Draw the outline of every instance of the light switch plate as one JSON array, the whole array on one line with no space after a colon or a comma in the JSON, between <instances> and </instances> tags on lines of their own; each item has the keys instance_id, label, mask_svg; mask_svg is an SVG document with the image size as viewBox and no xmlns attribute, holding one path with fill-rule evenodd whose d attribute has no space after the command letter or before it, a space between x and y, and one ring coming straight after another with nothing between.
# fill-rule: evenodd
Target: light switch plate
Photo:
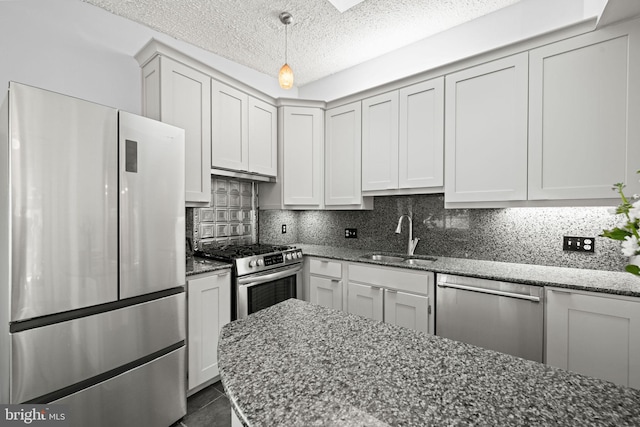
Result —
<instances>
[{"instance_id":1,"label":"light switch plate","mask_svg":"<svg viewBox=\"0 0 640 427\"><path fill-rule=\"evenodd\" d=\"M595 247L595 237L583 237L567 236L563 236L563 251L569 251L590 253L594 253Z\"/></svg>"}]
</instances>

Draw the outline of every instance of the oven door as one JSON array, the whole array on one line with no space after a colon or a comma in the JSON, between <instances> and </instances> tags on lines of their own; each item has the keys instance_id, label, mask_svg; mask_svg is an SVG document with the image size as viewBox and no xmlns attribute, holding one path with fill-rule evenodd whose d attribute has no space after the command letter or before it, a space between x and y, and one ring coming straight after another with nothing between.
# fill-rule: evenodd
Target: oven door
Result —
<instances>
[{"instance_id":1,"label":"oven door","mask_svg":"<svg viewBox=\"0 0 640 427\"><path fill-rule=\"evenodd\" d=\"M236 311L238 319L246 318L248 315L291 298L296 298L301 295L302 271L302 263L294 265L288 266L260 273L239 277L236 282Z\"/></svg>"}]
</instances>

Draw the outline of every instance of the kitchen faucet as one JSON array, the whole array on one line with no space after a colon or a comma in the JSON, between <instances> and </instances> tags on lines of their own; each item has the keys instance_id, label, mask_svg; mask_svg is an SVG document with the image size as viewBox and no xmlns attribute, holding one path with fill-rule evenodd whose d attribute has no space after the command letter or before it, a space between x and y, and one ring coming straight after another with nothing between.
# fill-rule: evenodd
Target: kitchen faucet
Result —
<instances>
[{"instance_id":1,"label":"kitchen faucet","mask_svg":"<svg viewBox=\"0 0 640 427\"><path fill-rule=\"evenodd\" d=\"M407 255L413 255L416 247L420 239L418 238L413 239L413 235L412 218L408 215L404 214L400 216L397 227L395 231L396 235L401 233L402 220L405 216L408 220L409 224L409 233L408 238Z\"/></svg>"}]
</instances>

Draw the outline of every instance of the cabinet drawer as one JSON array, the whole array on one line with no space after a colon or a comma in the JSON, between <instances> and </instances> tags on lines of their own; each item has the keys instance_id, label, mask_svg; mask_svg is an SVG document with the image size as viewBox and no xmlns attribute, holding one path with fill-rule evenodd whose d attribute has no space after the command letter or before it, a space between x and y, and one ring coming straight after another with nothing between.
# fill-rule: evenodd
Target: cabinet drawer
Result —
<instances>
[{"instance_id":1,"label":"cabinet drawer","mask_svg":"<svg viewBox=\"0 0 640 427\"><path fill-rule=\"evenodd\" d=\"M428 294L429 287L434 281L434 274L430 272L416 272L402 269L378 267L374 267L364 264L349 264L348 269L349 281L360 282L413 293Z\"/></svg>"},{"instance_id":2,"label":"cabinet drawer","mask_svg":"<svg viewBox=\"0 0 640 427\"><path fill-rule=\"evenodd\" d=\"M339 262L322 259L310 258L310 273L330 277L341 279L342 277L342 264Z\"/></svg>"}]
</instances>

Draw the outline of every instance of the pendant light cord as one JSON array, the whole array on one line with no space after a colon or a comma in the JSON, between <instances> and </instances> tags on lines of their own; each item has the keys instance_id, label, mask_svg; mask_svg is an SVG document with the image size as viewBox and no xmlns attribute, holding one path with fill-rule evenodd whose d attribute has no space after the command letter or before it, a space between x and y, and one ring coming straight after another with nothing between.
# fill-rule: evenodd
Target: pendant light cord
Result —
<instances>
[{"instance_id":1,"label":"pendant light cord","mask_svg":"<svg viewBox=\"0 0 640 427\"><path fill-rule=\"evenodd\" d=\"M285 63L288 64L288 24L285 24Z\"/></svg>"}]
</instances>

